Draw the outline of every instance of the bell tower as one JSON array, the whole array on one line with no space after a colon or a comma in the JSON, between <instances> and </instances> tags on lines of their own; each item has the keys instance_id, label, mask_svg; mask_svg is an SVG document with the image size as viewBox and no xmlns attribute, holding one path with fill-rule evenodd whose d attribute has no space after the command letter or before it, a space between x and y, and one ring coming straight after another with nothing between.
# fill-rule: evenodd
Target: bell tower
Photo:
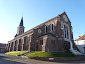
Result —
<instances>
[{"instance_id":1,"label":"bell tower","mask_svg":"<svg viewBox=\"0 0 85 64\"><path fill-rule=\"evenodd\" d=\"M19 25L17 29L17 35L20 35L24 33L24 29L25 27L23 25L23 16L22 18Z\"/></svg>"}]
</instances>

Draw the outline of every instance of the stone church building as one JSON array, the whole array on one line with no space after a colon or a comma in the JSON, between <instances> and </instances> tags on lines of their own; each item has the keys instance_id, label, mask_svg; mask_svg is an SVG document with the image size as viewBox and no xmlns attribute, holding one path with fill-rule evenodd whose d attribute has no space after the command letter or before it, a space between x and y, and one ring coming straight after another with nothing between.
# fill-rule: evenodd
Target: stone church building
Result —
<instances>
[{"instance_id":1,"label":"stone church building","mask_svg":"<svg viewBox=\"0 0 85 64\"><path fill-rule=\"evenodd\" d=\"M66 13L64 11L63 13L43 23L31 29L26 32L24 32L24 28L25 28L23 25L23 17L21 20L20 24L17 29L17 33L14 38L15 39L13 39L9 41L8 40L8 45L6 46L7 50L7 51L11 52L9 51L28 51L26 50L31 51L37 51L52 52L64 52L70 49L70 41L74 42L73 41L73 35L71 23Z\"/></svg>"}]
</instances>

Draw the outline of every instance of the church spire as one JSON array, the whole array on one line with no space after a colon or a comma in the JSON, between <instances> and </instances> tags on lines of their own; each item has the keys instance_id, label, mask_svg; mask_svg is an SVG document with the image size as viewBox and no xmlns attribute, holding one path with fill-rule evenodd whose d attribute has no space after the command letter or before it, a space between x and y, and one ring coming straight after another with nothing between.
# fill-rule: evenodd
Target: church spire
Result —
<instances>
[{"instance_id":1,"label":"church spire","mask_svg":"<svg viewBox=\"0 0 85 64\"><path fill-rule=\"evenodd\" d=\"M22 17L19 25L17 29L17 35L16 33L15 37L24 33L24 29L25 27L23 25L23 17Z\"/></svg>"},{"instance_id":2,"label":"church spire","mask_svg":"<svg viewBox=\"0 0 85 64\"><path fill-rule=\"evenodd\" d=\"M23 16L22 18L19 26L23 26Z\"/></svg>"}]
</instances>

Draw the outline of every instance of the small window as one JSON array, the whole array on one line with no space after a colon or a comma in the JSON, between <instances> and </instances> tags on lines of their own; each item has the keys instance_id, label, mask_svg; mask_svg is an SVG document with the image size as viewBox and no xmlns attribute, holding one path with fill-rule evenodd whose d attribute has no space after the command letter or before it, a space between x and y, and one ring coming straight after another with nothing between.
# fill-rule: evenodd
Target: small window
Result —
<instances>
[{"instance_id":1,"label":"small window","mask_svg":"<svg viewBox=\"0 0 85 64\"><path fill-rule=\"evenodd\" d=\"M51 31L55 30L54 29L54 25L52 23L51 25Z\"/></svg>"},{"instance_id":2,"label":"small window","mask_svg":"<svg viewBox=\"0 0 85 64\"><path fill-rule=\"evenodd\" d=\"M69 40L68 31L68 27L67 30L67 37Z\"/></svg>"},{"instance_id":3,"label":"small window","mask_svg":"<svg viewBox=\"0 0 85 64\"><path fill-rule=\"evenodd\" d=\"M64 31L65 29L65 24L64 26Z\"/></svg>"},{"instance_id":4,"label":"small window","mask_svg":"<svg viewBox=\"0 0 85 64\"><path fill-rule=\"evenodd\" d=\"M64 36L66 39L66 26L64 24Z\"/></svg>"},{"instance_id":5,"label":"small window","mask_svg":"<svg viewBox=\"0 0 85 64\"><path fill-rule=\"evenodd\" d=\"M45 33L47 33L47 26L45 26Z\"/></svg>"},{"instance_id":6,"label":"small window","mask_svg":"<svg viewBox=\"0 0 85 64\"><path fill-rule=\"evenodd\" d=\"M69 39L69 31L68 26L64 25L64 38Z\"/></svg>"},{"instance_id":7,"label":"small window","mask_svg":"<svg viewBox=\"0 0 85 64\"><path fill-rule=\"evenodd\" d=\"M40 45L43 45L43 40L40 40Z\"/></svg>"},{"instance_id":8,"label":"small window","mask_svg":"<svg viewBox=\"0 0 85 64\"><path fill-rule=\"evenodd\" d=\"M65 31L65 39L66 37L66 29Z\"/></svg>"},{"instance_id":9,"label":"small window","mask_svg":"<svg viewBox=\"0 0 85 64\"><path fill-rule=\"evenodd\" d=\"M43 44L43 39L42 41L42 46Z\"/></svg>"}]
</instances>

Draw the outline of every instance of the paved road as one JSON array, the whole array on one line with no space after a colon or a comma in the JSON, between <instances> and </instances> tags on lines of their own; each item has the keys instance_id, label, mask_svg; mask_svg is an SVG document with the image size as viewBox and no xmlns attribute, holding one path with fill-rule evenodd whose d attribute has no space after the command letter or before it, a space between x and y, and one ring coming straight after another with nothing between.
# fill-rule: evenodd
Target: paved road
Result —
<instances>
[{"instance_id":1,"label":"paved road","mask_svg":"<svg viewBox=\"0 0 85 64\"><path fill-rule=\"evenodd\" d=\"M36 60L25 58L23 58L15 56L3 54L0 54L0 64L64 64L68 63L66 64L70 63L74 64L72 63L76 64L75 63L79 64L84 63L85 64L85 61L76 61L64 62L52 62L44 61Z\"/></svg>"}]
</instances>

